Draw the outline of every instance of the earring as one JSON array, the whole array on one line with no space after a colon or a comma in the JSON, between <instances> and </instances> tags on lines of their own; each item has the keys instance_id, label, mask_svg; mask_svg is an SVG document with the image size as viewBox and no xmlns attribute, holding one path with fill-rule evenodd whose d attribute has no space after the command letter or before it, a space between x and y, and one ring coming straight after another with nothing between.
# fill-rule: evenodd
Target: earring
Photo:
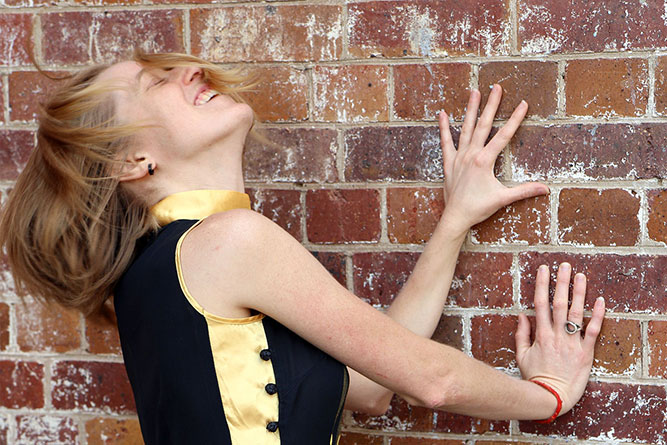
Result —
<instances>
[{"instance_id":1,"label":"earring","mask_svg":"<svg viewBox=\"0 0 667 445\"><path fill-rule=\"evenodd\" d=\"M153 174L154 176L155 171L153 167L153 164L149 163L148 166L148 174L152 176Z\"/></svg>"}]
</instances>

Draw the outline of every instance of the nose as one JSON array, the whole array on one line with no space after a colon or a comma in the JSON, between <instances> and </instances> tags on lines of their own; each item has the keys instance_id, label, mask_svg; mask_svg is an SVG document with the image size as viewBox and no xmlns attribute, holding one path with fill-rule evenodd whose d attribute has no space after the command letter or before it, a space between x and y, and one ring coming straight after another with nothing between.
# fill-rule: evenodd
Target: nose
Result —
<instances>
[{"instance_id":1,"label":"nose","mask_svg":"<svg viewBox=\"0 0 667 445\"><path fill-rule=\"evenodd\" d=\"M181 77L182 82L187 85L192 83L196 81L203 76L203 72L202 68L198 67L185 67L182 72Z\"/></svg>"}]
</instances>

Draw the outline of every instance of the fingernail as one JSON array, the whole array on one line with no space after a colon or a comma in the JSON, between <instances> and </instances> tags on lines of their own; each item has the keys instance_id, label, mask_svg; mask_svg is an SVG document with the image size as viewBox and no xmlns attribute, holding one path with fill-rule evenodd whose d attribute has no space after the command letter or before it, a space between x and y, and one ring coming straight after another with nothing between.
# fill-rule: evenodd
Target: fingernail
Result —
<instances>
[{"instance_id":1,"label":"fingernail","mask_svg":"<svg viewBox=\"0 0 667 445\"><path fill-rule=\"evenodd\" d=\"M566 262L562 262L564 263L561 263L560 268L563 270L569 270L570 268L570 264Z\"/></svg>"}]
</instances>

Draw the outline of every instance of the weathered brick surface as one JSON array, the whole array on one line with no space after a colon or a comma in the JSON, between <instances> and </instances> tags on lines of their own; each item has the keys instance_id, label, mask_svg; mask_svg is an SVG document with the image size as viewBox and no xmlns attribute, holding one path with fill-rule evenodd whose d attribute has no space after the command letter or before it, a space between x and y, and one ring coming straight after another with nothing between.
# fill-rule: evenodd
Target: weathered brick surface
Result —
<instances>
[{"instance_id":1,"label":"weathered brick surface","mask_svg":"<svg viewBox=\"0 0 667 445\"><path fill-rule=\"evenodd\" d=\"M516 202L499 210L488 219L472 227L471 236L474 243L482 243L505 244L511 243L530 244L545 244L549 242L550 206L548 196L540 196Z\"/></svg>"},{"instance_id":2,"label":"weathered brick surface","mask_svg":"<svg viewBox=\"0 0 667 445\"><path fill-rule=\"evenodd\" d=\"M655 72L655 92L656 112L664 116L667 115L667 56L658 57Z\"/></svg>"},{"instance_id":3,"label":"weathered brick surface","mask_svg":"<svg viewBox=\"0 0 667 445\"><path fill-rule=\"evenodd\" d=\"M663 321L650 321L648 324L648 346L649 350L648 363L648 374L652 377L659 377L663 378L667 377L667 322Z\"/></svg>"},{"instance_id":4,"label":"weathered brick surface","mask_svg":"<svg viewBox=\"0 0 667 445\"><path fill-rule=\"evenodd\" d=\"M308 238L311 242L324 243L377 242L380 235L379 196L377 190L317 190L306 192L306 225Z\"/></svg>"},{"instance_id":5,"label":"weathered brick surface","mask_svg":"<svg viewBox=\"0 0 667 445\"><path fill-rule=\"evenodd\" d=\"M472 345L471 350L473 357L486 363L494 367L508 369L516 369L517 365L515 359L515 345L514 332L517 326L517 317L508 315L493 315L474 316L471 320L471 330L470 332Z\"/></svg>"},{"instance_id":6,"label":"weathered brick surface","mask_svg":"<svg viewBox=\"0 0 667 445\"><path fill-rule=\"evenodd\" d=\"M664 297L667 293L667 283L664 279L664 271L667 267L667 256L598 254L594 255L566 253L540 253L531 252L519 254L520 283L521 303L532 307L535 274L539 265L546 264L550 267L552 283L555 282L557 265L566 261L572 265L574 273L581 272L587 276L586 308L591 309L596 298L600 296L605 297L607 310L614 312L648 312L667 313L667 302Z\"/></svg>"},{"instance_id":7,"label":"weathered brick surface","mask_svg":"<svg viewBox=\"0 0 667 445\"><path fill-rule=\"evenodd\" d=\"M33 46L31 42L33 33L32 20L32 14L0 14L0 33L3 37L0 41L0 65L6 66L17 65L27 65L30 61L30 55L33 51Z\"/></svg>"},{"instance_id":8,"label":"weathered brick surface","mask_svg":"<svg viewBox=\"0 0 667 445\"><path fill-rule=\"evenodd\" d=\"M117 321L114 313L111 312L107 314L105 313L96 314L85 319L85 336L88 346L87 351L94 354L121 354L120 341L117 326Z\"/></svg>"},{"instance_id":9,"label":"weathered brick surface","mask_svg":"<svg viewBox=\"0 0 667 445\"><path fill-rule=\"evenodd\" d=\"M5 350L9 343L9 334L10 320L9 316L10 308L8 304L4 303L0 303L0 351Z\"/></svg>"},{"instance_id":10,"label":"weathered brick surface","mask_svg":"<svg viewBox=\"0 0 667 445\"><path fill-rule=\"evenodd\" d=\"M341 445L383 445L384 442L382 436L369 435L360 433L342 432L338 444Z\"/></svg>"},{"instance_id":11,"label":"weathered brick surface","mask_svg":"<svg viewBox=\"0 0 667 445\"><path fill-rule=\"evenodd\" d=\"M481 307L498 308L512 306L512 283L511 272L512 258L511 254L499 253L463 252L459 256L448 298L448 304L460 307Z\"/></svg>"},{"instance_id":12,"label":"weathered brick surface","mask_svg":"<svg viewBox=\"0 0 667 445\"><path fill-rule=\"evenodd\" d=\"M244 153L245 179L251 181L274 182L334 182L337 178L335 163L335 156L337 148L336 132L330 129L314 128L282 128L278 129L268 128L259 130L261 135L266 141L251 137Z\"/></svg>"},{"instance_id":13,"label":"weathered brick surface","mask_svg":"<svg viewBox=\"0 0 667 445\"><path fill-rule=\"evenodd\" d=\"M557 0L519 0L518 5L519 26L518 33L520 50L524 54L542 54L554 52L586 52L621 51L645 48L657 48L667 46L667 26L661 17L664 12L663 3L657 0L648 0L639 4L627 1L610 2L602 0L564 2Z\"/></svg>"},{"instance_id":14,"label":"weathered brick surface","mask_svg":"<svg viewBox=\"0 0 667 445\"><path fill-rule=\"evenodd\" d=\"M510 49L510 33L509 10L502 1L486 0L475 2L467 2L427 0L404 0L402 1L380 1L353 3L348 6L348 29L351 55L362 57L425 57L468 54L473 55L485 55L508 54Z\"/></svg>"},{"instance_id":15,"label":"weathered brick surface","mask_svg":"<svg viewBox=\"0 0 667 445\"><path fill-rule=\"evenodd\" d=\"M461 434L481 434L488 433L505 434L509 433L510 422L506 421L492 421L483 419L479 419L467 416L454 414L445 412L436 412L434 414L435 425L434 430L438 432Z\"/></svg>"},{"instance_id":16,"label":"weathered brick surface","mask_svg":"<svg viewBox=\"0 0 667 445\"><path fill-rule=\"evenodd\" d=\"M638 216L640 201L636 192L617 189L602 190L573 188L560 191L558 214L559 221L558 234L558 240L562 244L605 246L633 246L638 242L639 232L639 225Z\"/></svg>"},{"instance_id":17,"label":"weathered brick surface","mask_svg":"<svg viewBox=\"0 0 667 445\"><path fill-rule=\"evenodd\" d=\"M35 351L40 352L45 351L64 352L78 349L81 343L80 316L78 311L64 309L54 304L48 306L29 300L15 306L16 320L17 343L22 351Z\"/></svg>"},{"instance_id":18,"label":"weathered brick surface","mask_svg":"<svg viewBox=\"0 0 667 445\"><path fill-rule=\"evenodd\" d=\"M253 68L252 73L258 76L258 84L255 91L244 93L244 95L255 112L258 119L265 122L281 122L302 121L308 118L308 80L305 70L282 66L276 67Z\"/></svg>"},{"instance_id":19,"label":"weathered brick surface","mask_svg":"<svg viewBox=\"0 0 667 445\"><path fill-rule=\"evenodd\" d=\"M660 190L651 190L647 191L648 205L648 219L647 226L649 238L655 241L667 243L667 190L664 189Z\"/></svg>"},{"instance_id":20,"label":"weathered brick surface","mask_svg":"<svg viewBox=\"0 0 667 445\"><path fill-rule=\"evenodd\" d=\"M192 49L192 53L208 60L220 62L253 61L326 60L336 59L341 55L342 45L342 33L341 10L339 6L318 4L314 5L231 6L212 9L193 9L190 14Z\"/></svg>"},{"instance_id":21,"label":"weathered brick surface","mask_svg":"<svg viewBox=\"0 0 667 445\"><path fill-rule=\"evenodd\" d=\"M36 362L22 361L0 360L0 407L11 408L25 408L36 409L44 407L44 388L43 384L44 374L44 366Z\"/></svg>"},{"instance_id":22,"label":"weathered brick surface","mask_svg":"<svg viewBox=\"0 0 667 445\"><path fill-rule=\"evenodd\" d=\"M248 190L251 201L251 206L253 210L262 214L276 223L298 240L302 240L301 219L301 213L300 192L291 190L252 189Z\"/></svg>"},{"instance_id":23,"label":"weathered brick surface","mask_svg":"<svg viewBox=\"0 0 667 445\"><path fill-rule=\"evenodd\" d=\"M97 412L102 411L119 413L135 411L134 399L123 363L66 360L55 363L53 367L51 384L52 388L52 403L54 408L64 410L76 409L85 412Z\"/></svg>"},{"instance_id":24,"label":"weathered brick surface","mask_svg":"<svg viewBox=\"0 0 667 445\"><path fill-rule=\"evenodd\" d=\"M527 116L545 118L555 116L557 104L556 85L557 75L557 63L551 62L527 61L529 62L494 62L481 64L479 71L479 89L482 94L482 104L486 103L491 88L496 82L502 86L503 92L501 104L496 115L497 118L508 118L523 99L529 104Z\"/></svg>"},{"instance_id":25,"label":"weathered brick surface","mask_svg":"<svg viewBox=\"0 0 667 445\"><path fill-rule=\"evenodd\" d=\"M346 156L345 163L345 176L348 181L436 181L441 182L443 178L442 161L442 153L439 140L439 133L436 127L364 127L346 131L344 138Z\"/></svg>"},{"instance_id":26,"label":"weathered brick surface","mask_svg":"<svg viewBox=\"0 0 667 445\"><path fill-rule=\"evenodd\" d=\"M566 114L576 116L642 116L646 111L649 89L648 62L643 59L586 59L569 61L566 68L565 83Z\"/></svg>"},{"instance_id":27,"label":"weathered brick surface","mask_svg":"<svg viewBox=\"0 0 667 445\"><path fill-rule=\"evenodd\" d=\"M339 122L353 122L386 121L388 117L388 102L387 79L389 71L387 67L372 65L344 65L335 67L325 66L318 66L313 69L313 87L314 95L313 116L316 121Z\"/></svg>"},{"instance_id":28,"label":"weathered brick surface","mask_svg":"<svg viewBox=\"0 0 667 445\"><path fill-rule=\"evenodd\" d=\"M74 420L68 417L59 417L47 415L20 415L16 417L17 443L44 444L53 444L78 443L80 438L78 428Z\"/></svg>"},{"instance_id":29,"label":"weathered brick surface","mask_svg":"<svg viewBox=\"0 0 667 445\"><path fill-rule=\"evenodd\" d=\"M354 281L353 285L354 293L369 303L378 306L387 306L391 303L407 280L420 254L405 252L379 252L377 253L358 253L353 256L353 271Z\"/></svg>"},{"instance_id":30,"label":"weathered brick surface","mask_svg":"<svg viewBox=\"0 0 667 445\"><path fill-rule=\"evenodd\" d=\"M34 135L32 131L22 130L0 130L0 180L14 180L25 165L30 153L34 148Z\"/></svg>"},{"instance_id":31,"label":"weathered brick surface","mask_svg":"<svg viewBox=\"0 0 667 445\"><path fill-rule=\"evenodd\" d=\"M593 373L597 375L615 375L638 376L640 372L641 354L641 330L639 321L634 320L615 319L607 316L603 323L602 329L596 345Z\"/></svg>"},{"instance_id":32,"label":"weathered brick surface","mask_svg":"<svg viewBox=\"0 0 667 445\"><path fill-rule=\"evenodd\" d=\"M52 80L38 72L27 71L13 72L8 76L10 119L11 121L28 122L32 122L36 120L37 114L39 109L39 105L44 103L49 94L60 82ZM63 77L68 73L64 72L48 72L48 75L56 78Z\"/></svg>"},{"instance_id":33,"label":"weathered brick surface","mask_svg":"<svg viewBox=\"0 0 667 445\"><path fill-rule=\"evenodd\" d=\"M436 63L426 65L420 64L398 65L394 66L394 100L393 104L395 116L399 119L406 120L436 120L438 111L445 110L452 119L462 119L468 99L469 91L470 65L465 63Z\"/></svg>"},{"instance_id":34,"label":"weathered brick surface","mask_svg":"<svg viewBox=\"0 0 667 445\"><path fill-rule=\"evenodd\" d=\"M134 419L120 419L99 417L86 422L85 427L88 445L95 445L120 444L129 445L144 445L138 420Z\"/></svg>"},{"instance_id":35,"label":"weathered brick surface","mask_svg":"<svg viewBox=\"0 0 667 445\"><path fill-rule=\"evenodd\" d=\"M667 407L665 388L660 386L619 384L615 383L589 382L583 397L573 410L555 420L553 424L546 425L533 422L520 422L520 431L532 434L555 435L559 437L574 437L582 439L619 440L646 443L664 443L667 426L664 414Z\"/></svg>"},{"instance_id":36,"label":"weathered brick surface","mask_svg":"<svg viewBox=\"0 0 667 445\"><path fill-rule=\"evenodd\" d=\"M342 254L334 252L311 252L327 270L342 286L347 287L346 278L346 267L345 256Z\"/></svg>"},{"instance_id":37,"label":"weathered brick surface","mask_svg":"<svg viewBox=\"0 0 667 445\"><path fill-rule=\"evenodd\" d=\"M387 224L388 236L391 242L403 244L428 242L439 220L444 208L443 192L441 188L392 188L387 190Z\"/></svg>"},{"instance_id":38,"label":"weathered brick surface","mask_svg":"<svg viewBox=\"0 0 667 445\"><path fill-rule=\"evenodd\" d=\"M8 435L9 423L6 417L4 416L0 416L0 444L1 444L5 445L9 443Z\"/></svg>"},{"instance_id":39,"label":"weathered brick surface","mask_svg":"<svg viewBox=\"0 0 667 445\"><path fill-rule=\"evenodd\" d=\"M391 445L463 445L466 443L462 440L442 439L437 439L421 437L390 437L388 443Z\"/></svg>"},{"instance_id":40,"label":"weathered brick surface","mask_svg":"<svg viewBox=\"0 0 667 445\"><path fill-rule=\"evenodd\" d=\"M515 180L584 181L594 181L600 179L646 179L667 177L667 151L664 146L664 141L667 137L667 124L580 124L548 126L522 126L513 139L511 145L513 176Z\"/></svg>"},{"instance_id":41,"label":"weathered brick surface","mask_svg":"<svg viewBox=\"0 0 667 445\"><path fill-rule=\"evenodd\" d=\"M368 428L374 430L389 430L408 431L427 432L433 430L433 417L436 412L424 408L410 405L398 396L394 396L390 406L385 414L380 416L370 416L365 414L357 413L353 413L353 422L351 426Z\"/></svg>"},{"instance_id":42,"label":"weathered brick surface","mask_svg":"<svg viewBox=\"0 0 667 445\"><path fill-rule=\"evenodd\" d=\"M67 64L92 62L110 62L129 58L135 45L149 52L164 52L183 51L183 20L181 10L155 10L148 11L62 12L49 13L41 15L42 25L42 41L44 62Z\"/></svg>"},{"instance_id":43,"label":"weathered brick surface","mask_svg":"<svg viewBox=\"0 0 667 445\"><path fill-rule=\"evenodd\" d=\"M431 338L436 341L461 350L463 349L463 322L461 317L453 315L442 315L436 328Z\"/></svg>"}]
</instances>

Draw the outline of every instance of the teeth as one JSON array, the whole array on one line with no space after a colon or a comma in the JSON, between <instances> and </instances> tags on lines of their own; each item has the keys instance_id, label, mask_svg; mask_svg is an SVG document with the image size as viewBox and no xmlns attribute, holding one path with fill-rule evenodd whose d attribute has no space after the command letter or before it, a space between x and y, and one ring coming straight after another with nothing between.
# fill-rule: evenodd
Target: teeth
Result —
<instances>
[{"instance_id":1,"label":"teeth","mask_svg":"<svg viewBox=\"0 0 667 445\"><path fill-rule=\"evenodd\" d=\"M195 101L195 106L203 105L209 101L214 97L220 94L220 93L215 90L209 88L209 89L206 90L199 94Z\"/></svg>"}]
</instances>

